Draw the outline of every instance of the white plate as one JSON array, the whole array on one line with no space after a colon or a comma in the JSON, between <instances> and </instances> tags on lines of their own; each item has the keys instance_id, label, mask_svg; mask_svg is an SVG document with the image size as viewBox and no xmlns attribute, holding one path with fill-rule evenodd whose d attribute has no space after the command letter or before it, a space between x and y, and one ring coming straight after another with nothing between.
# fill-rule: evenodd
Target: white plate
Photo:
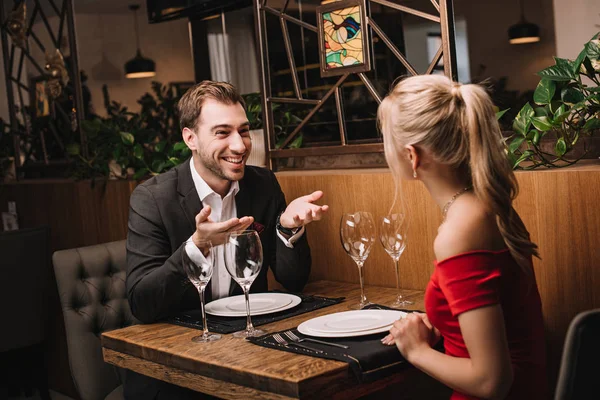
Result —
<instances>
[{"instance_id":1,"label":"white plate","mask_svg":"<svg viewBox=\"0 0 600 400\"><path fill-rule=\"evenodd\" d=\"M357 310L331 314L311 319L300 324L298 327L299 332L306 335L320 337L347 337L367 335L384 332L390 329L394 322L407 314L401 311L387 310Z\"/></svg>"},{"instance_id":2,"label":"white plate","mask_svg":"<svg viewBox=\"0 0 600 400\"><path fill-rule=\"evenodd\" d=\"M251 315L262 315L285 310L292 308L301 303L300 297L294 295L282 293L254 293L249 295ZM231 317L242 317L246 316L245 299L243 294L238 296L225 297L206 304L205 309L207 314L218 316Z\"/></svg>"},{"instance_id":3,"label":"white plate","mask_svg":"<svg viewBox=\"0 0 600 400\"><path fill-rule=\"evenodd\" d=\"M251 306L251 311L264 311L276 309L284 307L292 302L292 298L286 298L282 299L271 297L261 297L251 296L250 300ZM235 312L246 313L246 304L245 299L242 295L242 298L235 300L225 304L225 307L230 310Z\"/></svg>"}]
</instances>

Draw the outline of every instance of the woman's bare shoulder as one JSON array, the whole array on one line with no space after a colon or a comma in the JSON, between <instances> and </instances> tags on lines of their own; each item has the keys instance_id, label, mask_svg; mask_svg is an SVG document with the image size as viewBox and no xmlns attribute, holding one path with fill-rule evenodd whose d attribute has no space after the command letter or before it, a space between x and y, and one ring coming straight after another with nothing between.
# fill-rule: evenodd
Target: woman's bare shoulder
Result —
<instances>
[{"instance_id":1,"label":"woman's bare shoulder","mask_svg":"<svg viewBox=\"0 0 600 400\"><path fill-rule=\"evenodd\" d=\"M471 195L453 204L448 214L447 219L438 230L438 234L434 242L434 250L437 260L442 260L463 253L476 250L501 250L505 245L497 226L495 215L488 211L475 196Z\"/></svg>"}]
</instances>

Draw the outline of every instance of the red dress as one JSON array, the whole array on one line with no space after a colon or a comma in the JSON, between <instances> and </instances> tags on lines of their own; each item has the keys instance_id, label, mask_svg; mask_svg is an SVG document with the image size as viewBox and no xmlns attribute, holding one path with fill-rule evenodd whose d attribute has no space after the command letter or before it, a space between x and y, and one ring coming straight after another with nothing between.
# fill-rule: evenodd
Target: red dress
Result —
<instances>
[{"instance_id":1,"label":"red dress","mask_svg":"<svg viewBox=\"0 0 600 400\"><path fill-rule=\"evenodd\" d=\"M458 317L461 313L474 309L499 303L503 311L507 339L513 367L514 381L507 399L548 399L544 331L540 298L536 283L528 278L507 249L499 251L482 250L463 253L435 263L435 269L428 284L425 295L425 307L429 320L441 333L444 339L445 353L451 356L467 358L469 355L461 333ZM475 398L455 391L451 397L452 400Z\"/></svg>"}]
</instances>

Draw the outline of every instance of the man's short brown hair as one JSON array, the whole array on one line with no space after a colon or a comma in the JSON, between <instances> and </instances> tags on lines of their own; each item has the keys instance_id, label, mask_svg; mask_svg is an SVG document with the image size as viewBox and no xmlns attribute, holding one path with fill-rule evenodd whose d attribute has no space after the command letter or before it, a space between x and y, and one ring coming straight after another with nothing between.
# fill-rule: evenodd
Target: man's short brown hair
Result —
<instances>
[{"instance_id":1,"label":"man's short brown hair","mask_svg":"<svg viewBox=\"0 0 600 400\"><path fill-rule=\"evenodd\" d=\"M186 91L179 101L177 106L179 111L180 127L182 130L187 127L189 129L194 130L201 114L201 109L203 104L206 99L212 99L225 104L231 105L239 103L246 109L245 103L242 97L234 86L226 82L220 82L205 80L195 85Z\"/></svg>"}]
</instances>

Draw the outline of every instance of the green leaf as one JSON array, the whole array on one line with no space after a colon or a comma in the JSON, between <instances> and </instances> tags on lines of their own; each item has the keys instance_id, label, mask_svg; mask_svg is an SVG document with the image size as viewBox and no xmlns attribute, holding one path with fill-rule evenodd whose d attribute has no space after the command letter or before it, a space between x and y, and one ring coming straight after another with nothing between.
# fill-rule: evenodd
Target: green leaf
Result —
<instances>
[{"instance_id":1,"label":"green leaf","mask_svg":"<svg viewBox=\"0 0 600 400\"><path fill-rule=\"evenodd\" d=\"M570 65L560 65L558 64L553 66L548 67L537 73L538 76L554 81L569 81L575 78L575 75L574 75Z\"/></svg>"},{"instance_id":2,"label":"green leaf","mask_svg":"<svg viewBox=\"0 0 600 400\"><path fill-rule=\"evenodd\" d=\"M299 148L302 146L303 139L303 135L298 135L289 145L289 147L290 149Z\"/></svg>"},{"instance_id":3,"label":"green leaf","mask_svg":"<svg viewBox=\"0 0 600 400\"><path fill-rule=\"evenodd\" d=\"M75 156L80 154L80 145L77 143L72 143L68 145L67 144L66 150L69 155Z\"/></svg>"},{"instance_id":4,"label":"green leaf","mask_svg":"<svg viewBox=\"0 0 600 400\"><path fill-rule=\"evenodd\" d=\"M508 148L510 153L515 153L516 150L518 150L522 143L526 140L525 137L516 137L510 144Z\"/></svg>"},{"instance_id":5,"label":"green leaf","mask_svg":"<svg viewBox=\"0 0 600 400\"><path fill-rule=\"evenodd\" d=\"M538 84L534 93L534 102L540 105L550 104L551 102L556 90L556 85L554 81L547 79L543 78Z\"/></svg>"},{"instance_id":6,"label":"green leaf","mask_svg":"<svg viewBox=\"0 0 600 400\"><path fill-rule=\"evenodd\" d=\"M128 145L133 145L133 144L135 140L134 136L131 133L120 131L120 135L123 142L124 143Z\"/></svg>"},{"instance_id":7,"label":"green leaf","mask_svg":"<svg viewBox=\"0 0 600 400\"><path fill-rule=\"evenodd\" d=\"M535 153L531 150L527 150L514 162L513 167L513 169L517 167L518 167L519 164L533 156Z\"/></svg>"},{"instance_id":8,"label":"green leaf","mask_svg":"<svg viewBox=\"0 0 600 400\"><path fill-rule=\"evenodd\" d=\"M592 130L600 129L600 119L598 118L592 118L587 121L582 129L587 131Z\"/></svg>"},{"instance_id":9,"label":"green leaf","mask_svg":"<svg viewBox=\"0 0 600 400\"><path fill-rule=\"evenodd\" d=\"M591 40L586 44L585 49L586 47L587 57L591 60L598 60L600 57L600 42L597 40Z\"/></svg>"},{"instance_id":10,"label":"green leaf","mask_svg":"<svg viewBox=\"0 0 600 400\"><path fill-rule=\"evenodd\" d=\"M533 117L532 119L532 123L537 130L544 131L544 132L552 129L553 126L552 123L548 117Z\"/></svg>"},{"instance_id":11,"label":"green leaf","mask_svg":"<svg viewBox=\"0 0 600 400\"><path fill-rule=\"evenodd\" d=\"M529 103L526 103L519 112L515 119L513 123L513 130L519 134L524 137L529 129L531 123L531 119L535 114L534 110Z\"/></svg>"},{"instance_id":12,"label":"green leaf","mask_svg":"<svg viewBox=\"0 0 600 400\"><path fill-rule=\"evenodd\" d=\"M579 54L576 60L574 61L572 70L574 74L575 75L579 75L581 71L580 72L581 66L582 64L587 55L587 49L584 45L584 48Z\"/></svg>"},{"instance_id":13,"label":"green leaf","mask_svg":"<svg viewBox=\"0 0 600 400\"><path fill-rule=\"evenodd\" d=\"M591 92L598 93L596 92L600 92L600 86L598 87L585 87L585 89Z\"/></svg>"},{"instance_id":14,"label":"green leaf","mask_svg":"<svg viewBox=\"0 0 600 400\"><path fill-rule=\"evenodd\" d=\"M496 119L497 121L500 120L505 113L511 109L506 109L501 111L496 112Z\"/></svg>"},{"instance_id":15,"label":"green leaf","mask_svg":"<svg viewBox=\"0 0 600 400\"><path fill-rule=\"evenodd\" d=\"M564 122L564 121L568 116L571 112L571 110L567 109L567 108L563 103L554 113L554 121L556 124L560 124Z\"/></svg>"},{"instance_id":16,"label":"green leaf","mask_svg":"<svg viewBox=\"0 0 600 400\"><path fill-rule=\"evenodd\" d=\"M148 169L144 167L136 171L137 172L133 175L133 179L135 180L138 180L145 176L148 172Z\"/></svg>"},{"instance_id":17,"label":"green leaf","mask_svg":"<svg viewBox=\"0 0 600 400\"><path fill-rule=\"evenodd\" d=\"M134 157L140 160L143 160L144 154L143 146L141 144L137 143L134 147Z\"/></svg>"},{"instance_id":18,"label":"green leaf","mask_svg":"<svg viewBox=\"0 0 600 400\"><path fill-rule=\"evenodd\" d=\"M173 148L177 151L181 151L188 148L185 142L184 141L180 141L176 143L175 143Z\"/></svg>"},{"instance_id":19,"label":"green leaf","mask_svg":"<svg viewBox=\"0 0 600 400\"><path fill-rule=\"evenodd\" d=\"M152 163L152 171L158 173L162 172L162 171L166 165L166 164L164 161L160 160L154 160Z\"/></svg>"},{"instance_id":20,"label":"green leaf","mask_svg":"<svg viewBox=\"0 0 600 400\"><path fill-rule=\"evenodd\" d=\"M550 105L547 105L543 107L537 107L534 109L535 113L535 116L540 117L544 116L548 117L550 115L549 106Z\"/></svg>"},{"instance_id":21,"label":"green leaf","mask_svg":"<svg viewBox=\"0 0 600 400\"><path fill-rule=\"evenodd\" d=\"M166 141L161 141L156 144L154 150L156 151L154 152L158 152L162 153L164 150L167 143Z\"/></svg>"},{"instance_id":22,"label":"green leaf","mask_svg":"<svg viewBox=\"0 0 600 400\"><path fill-rule=\"evenodd\" d=\"M532 141L533 144L537 146L539 144L540 140L543 137L543 133L539 131L536 131Z\"/></svg>"},{"instance_id":23,"label":"green leaf","mask_svg":"<svg viewBox=\"0 0 600 400\"><path fill-rule=\"evenodd\" d=\"M557 141L555 147L555 153L560 157L561 157L566 153L567 147L565 140L563 137L560 137Z\"/></svg>"},{"instance_id":24,"label":"green leaf","mask_svg":"<svg viewBox=\"0 0 600 400\"><path fill-rule=\"evenodd\" d=\"M585 97L583 93L576 89L571 87L565 87L561 92L561 99L566 103L570 105L572 105L582 101L584 101Z\"/></svg>"}]
</instances>

